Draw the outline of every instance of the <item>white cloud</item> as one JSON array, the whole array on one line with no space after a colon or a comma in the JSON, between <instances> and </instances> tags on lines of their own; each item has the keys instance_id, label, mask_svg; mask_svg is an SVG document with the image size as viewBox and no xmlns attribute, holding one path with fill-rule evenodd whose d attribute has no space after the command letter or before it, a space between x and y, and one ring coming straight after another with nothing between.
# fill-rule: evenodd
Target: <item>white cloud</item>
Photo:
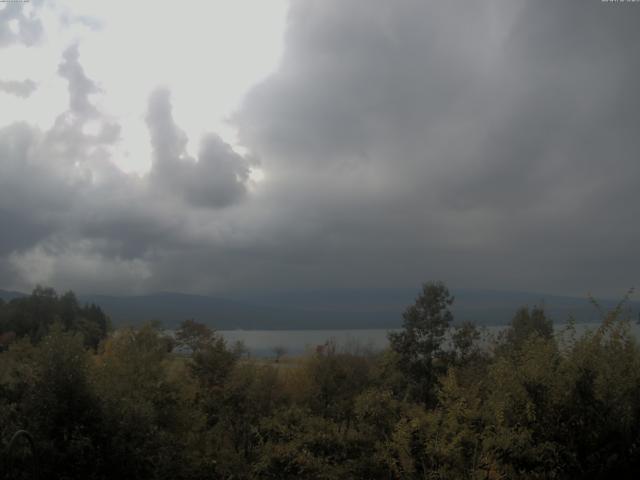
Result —
<instances>
[{"instance_id":1,"label":"white cloud","mask_svg":"<svg viewBox=\"0 0 640 480\"><path fill-rule=\"evenodd\" d=\"M151 165L151 154L144 119L149 93L159 85L166 85L173 92L174 115L193 143L186 145L192 155L198 148L198 139L208 132L215 131L229 144L236 144L236 130L226 119L252 85L275 69L281 53L287 0L256 2L252 0L194 0L187 6L168 1L141 0L134 2L80 2L62 0L30 6L33 12L20 14L41 25L42 43L30 48L20 47L14 42L0 50L0 62L12 78L29 78L41 84L42 93L31 101L22 103L13 101L0 110L0 126L21 119L45 129L52 125L52 112L59 112L65 101L64 86L55 75L59 56L73 43L77 42L84 69L102 93L93 103L123 126L116 163L126 171L146 173Z\"/></svg>"}]
</instances>

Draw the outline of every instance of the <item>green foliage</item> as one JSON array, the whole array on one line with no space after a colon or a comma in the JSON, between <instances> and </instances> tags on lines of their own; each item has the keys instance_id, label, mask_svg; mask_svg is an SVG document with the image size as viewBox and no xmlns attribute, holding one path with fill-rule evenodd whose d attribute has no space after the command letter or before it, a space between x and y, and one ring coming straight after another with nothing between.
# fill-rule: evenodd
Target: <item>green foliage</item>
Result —
<instances>
[{"instance_id":1,"label":"green foliage","mask_svg":"<svg viewBox=\"0 0 640 480\"><path fill-rule=\"evenodd\" d=\"M475 357L478 357L482 353L478 344L481 338L481 332L472 322L464 322L462 325L456 326L452 335L452 343L456 360L461 363L466 363Z\"/></svg>"},{"instance_id":2,"label":"green foliage","mask_svg":"<svg viewBox=\"0 0 640 480\"><path fill-rule=\"evenodd\" d=\"M146 325L137 330L129 329L120 330L106 342L103 353L97 358L95 369L95 387L102 403L108 431L109 444L107 464L111 478L170 478L182 469L178 462L187 453L192 429L196 430L204 423L201 415L189 408L194 402L195 389L191 384L184 368L180 374L176 374L168 348L169 340L153 325Z\"/></svg>"},{"instance_id":3,"label":"green foliage","mask_svg":"<svg viewBox=\"0 0 640 480\"><path fill-rule=\"evenodd\" d=\"M413 398L428 405L432 405L435 399L435 392L438 378L446 369L444 358L445 354L442 347L447 331L453 319L450 308L454 300L446 286L440 282L432 282L423 284L422 291L413 305L409 306L403 315L403 328L401 332L388 334L391 348L396 354L397 368L402 372L409 383L408 387Z\"/></svg>"},{"instance_id":4,"label":"green foliage","mask_svg":"<svg viewBox=\"0 0 640 480\"><path fill-rule=\"evenodd\" d=\"M527 306L518 310L514 316L509 327L505 333L505 340L507 345L513 349L519 349L531 336L535 335L549 340L553 335L553 324L550 318L547 317L542 307L534 307L530 310Z\"/></svg>"},{"instance_id":5,"label":"green foliage","mask_svg":"<svg viewBox=\"0 0 640 480\"><path fill-rule=\"evenodd\" d=\"M80 306L75 295L72 291L59 296L53 289L38 286L33 291L31 295L27 297L14 299L6 303L0 303L0 334L13 333L17 338L26 337L35 343L45 337L54 323L60 323L64 330L77 332L82 334L84 345L96 349L100 341L105 338L110 328L110 323L108 318L98 306L92 304L84 306Z\"/></svg>"},{"instance_id":6,"label":"green foliage","mask_svg":"<svg viewBox=\"0 0 640 480\"><path fill-rule=\"evenodd\" d=\"M37 457L31 460L38 463L38 468L44 477L67 478L79 478L92 475L96 468L91 460L101 445L101 429L102 421L99 403L90 385L90 353L85 350L82 337L79 333L64 332L61 324L57 323L52 326L48 335L35 348L26 340L15 342L7 352L0 354L0 414L2 439L6 442L16 430L25 429L36 439Z\"/></svg>"},{"instance_id":7,"label":"green foliage","mask_svg":"<svg viewBox=\"0 0 640 480\"><path fill-rule=\"evenodd\" d=\"M23 413L27 396L32 389L36 381L36 375L35 348L26 340L20 340L12 344L8 351L0 354L0 439L7 443L14 433L26 427ZM1 455L5 451L0 451Z\"/></svg>"},{"instance_id":8,"label":"green foliage","mask_svg":"<svg viewBox=\"0 0 640 480\"><path fill-rule=\"evenodd\" d=\"M192 320L183 322L174 339L154 324L114 331L95 348L87 340L75 297L41 289L28 302L0 304L4 326L20 317L26 322L0 353L0 464L5 478L28 478L36 468L41 478L82 479L134 478L139 479L514 479L635 478L640 470L640 349L621 306L606 314L600 327L579 336L571 324L557 336L542 309L520 309L503 337L489 345L472 323L451 327L451 297L444 284L430 283L405 314L404 331L390 337L391 347L378 355L358 348L341 350L331 342L321 352L287 363L243 358L241 349L230 348L216 332ZM28 430L37 449L34 455L24 442L9 453L7 446L16 431Z\"/></svg>"},{"instance_id":9,"label":"green foliage","mask_svg":"<svg viewBox=\"0 0 640 480\"><path fill-rule=\"evenodd\" d=\"M241 353L239 350L232 350L228 349L226 342L220 335L214 335L210 342L194 351L191 359L190 366L195 376L201 383L205 389L211 389L220 388L224 385L234 366L237 362Z\"/></svg>"},{"instance_id":10,"label":"green foliage","mask_svg":"<svg viewBox=\"0 0 640 480\"><path fill-rule=\"evenodd\" d=\"M179 346L188 348L191 352L195 352L203 348L212 343L212 341L216 339L213 331L207 326L192 319L182 321L176 332L175 338Z\"/></svg>"},{"instance_id":11,"label":"green foliage","mask_svg":"<svg viewBox=\"0 0 640 480\"><path fill-rule=\"evenodd\" d=\"M273 368L248 363L235 366L224 387L216 392L206 406L219 460L218 473L227 478L245 478L249 475L252 464L256 461L263 440L259 427L262 420L269 417L285 400L281 392L282 388L277 373Z\"/></svg>"},{"instance_id":12,"label":"green foliage","mask_svg":"<svg viewBox=\"0 0 640 480\"><path fill-rule=\"evenodd\" d=\"M326 353L309 356L298 372L304 388L297 399L309 406L313 413L340 422L349 422L353 415L354 400L358 394L365 390L369 383L369 373L371 366L369 358L348 353L339 353L330 348Z\"/></svg>"},{"instance_id":13,"label":"green foliage","mask_svg":"<svg viewBox=\"0 0 640 480\"><path fill-rule=\"evenodd\" d=\"M53 324L49 334L42 340L35 353L35 382L24 402L25 415L28 419L26 427L37 438L48 440L39 442L39 451L45 469L75 478L92 473L94 467L91 460L96 450L100 448L102 421L99 403L90 384L90 354L85 350L82 335L78 333L65 332L61 324Z\"/></svg>"}]
</instances>

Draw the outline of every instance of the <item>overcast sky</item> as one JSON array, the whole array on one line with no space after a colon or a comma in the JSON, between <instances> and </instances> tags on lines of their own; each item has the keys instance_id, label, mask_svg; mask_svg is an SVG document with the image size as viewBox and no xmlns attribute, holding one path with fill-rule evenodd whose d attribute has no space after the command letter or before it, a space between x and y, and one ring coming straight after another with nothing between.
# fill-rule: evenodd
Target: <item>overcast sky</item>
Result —
<instances>
[{"instance_id":1,"label":"overcast sky","mask_svg":"<svg viewBox=\"0 0 640 480\"><path fill-rule=\"evenodd\" d=\"M0 288L29 290L37 283L89 293L132 293L164 291L231 294L239 291L418 286L422 281L440 279L454 288L483 288L569 294L621 295L640 280L640 2L497 0L474 1L374 0L274 0L89 2L31 0L27 3L0 3Z\"/></svg>"}]
</instances>

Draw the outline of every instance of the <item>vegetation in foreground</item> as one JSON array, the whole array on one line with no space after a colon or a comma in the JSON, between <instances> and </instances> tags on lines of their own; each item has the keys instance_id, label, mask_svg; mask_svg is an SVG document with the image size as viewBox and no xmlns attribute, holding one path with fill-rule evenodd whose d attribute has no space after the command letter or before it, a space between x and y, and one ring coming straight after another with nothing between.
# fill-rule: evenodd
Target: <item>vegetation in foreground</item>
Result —
<instances>
[{"instance_id":1,"label":"vegetation in foreground","mask_svg":"<svg viewBox=\"0 0 640 480\"><path fill-rule=\"evenodd\" d=\"M399 478L444 479L635 478L640 469L640 350L621 305L606 315L598 329L578 336L570 325L556 336L543 308L521 308L503 335L488 342L472 324L454 325L449 308L454 300L442 283L426 283L415 303L405 310L403 331L390 335L390 347L380 354L330 345L302 359L293 369L245 359L241 348L230 348L219 335L200 323L185 321L173 339L154 325L110 331L107 316L96 306L81 307L71 292L59 297L53 290L37 288L30 297L0 304L0 475L12 478L102 479L394 479Z\"/></svg>"}]
</instances>

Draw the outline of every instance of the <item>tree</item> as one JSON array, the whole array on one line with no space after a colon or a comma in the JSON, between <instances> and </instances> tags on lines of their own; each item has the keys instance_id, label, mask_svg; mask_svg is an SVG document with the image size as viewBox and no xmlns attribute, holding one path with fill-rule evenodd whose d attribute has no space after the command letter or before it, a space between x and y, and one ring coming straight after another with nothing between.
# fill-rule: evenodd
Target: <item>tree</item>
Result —
<instances>
[{"instance_id":1,"label":"tree","mask_svg":"<svg viewBox=\"0 0 640 480\"><path fill-rule=\"evenodd\" d=\"M283 393L277 370L269 366L260 366L249 362L235 366L221 391L216 396L215 414L217 421L210 431L214 439L220 465L218 473L221 478L247 478L247 474L263 442L259 429L261 421L271 415L276 407L283 403Z\"/></svg>"},{"instance_id":2,"label":"tree","mask_svg":"<svg viewBox=\"0 0 640 480\"><path fill-rule=\"evenodd\" d=\"M403 314L403 331L396 333L390 333L389 338L392 350L397 354L397 366L406 376L410 383L409 387L416 399L426 404L431 404L435 400L434 391L438 375L442 373L446 367L444 363L442 346L445 335L453 319L450 307L454 300L446 286L441 282L428 282L423 284L422 291L413 305L409 306Z\"/></svg>"},{"instance_id":3,"label":"tree","mask_svg":"<svg viewBox=\"0 0 640 480\"><path fill-rule=\"evenodd\" d=\"M167 339L160 330L152 324L146 324L137 329L127 328L118 331L106 341L102 353L95 359L94 384L102 405L108 442L104 455L105 478L190 478L182 473L189 465L183 460L190 455L204 421L199 411L194 408L197 384L191 378L185 365L170 355L167 348Z\"/></svg>"},{"instance_id":4,"label":"tree","mask_svg":"<svg viewBox=\"0 0 640 480\"><path fill-rule=\"evenodd\" d=\"M518 310L512 319L510 327L506 332L506 338L507 344L517 349L521 347L530 336L537 335L545 339L551 339L553 336L553 323L551 319L547 317L543 307L534 306L530 311L528 307L523 307Z\"/></svg>"},{"instance_id":5,"label":"tree","mask_svg":"<svg viewBox=\"0 0 640 480\"><path fill-rule=\"evenodd\" d=\"M189 364L194 375L205 388L221 388L241 355L243 346L241 344L237 345L233 349L229 349L225 340L222 336L202 323L190 319L182 322L176 333L176 339L179 345L188 349L191 356Z\"/></svg>"},{"instance_id":6,"label":"tree","mask_svg":"<svg viewBox=\"0 0 640 480\"><path fill-rule=\"evenodd\" d=\"M33 291L31 295L26 297L16 298L5 304L0 306L0 333L14 332L16 337L29 337L32 342L38 343L46 336L54 323L59 322L65 331L78 332L82 334L84 345L90 347L95 350L110 330L110 320L97 305L80 306L74 293L70 291L60 296L52 289L38 286Z\"/></svg>"},{"instance_id":7,"label":"tree","mask_svg":"<svg viewBox=\"0 0 640 480\"><path fill-rule=\"evenodd\" d=\"M279 363L280 359L287 353L287 349L283 346L282 345L278 345L272 348L272 350L275 356L275 363Z\"/></svg>"},{"instance_id":8,"label":"tree","mask_svg":"<svg viewBox=\"0 0 640 480\"><path fill-rule=\"evenodd\" d=\"M471 322L464 322L463 324L456 327L454 332L451 337L457 362L463 364L479 352L478 342L481 336L480 330Z\"/></svg>"},{"instance_id":9,"label":"tree","mask_svg":"<svg viewBox=\"0 0 640 480\"><path fill-rule=\"evenodd\" d=\"M179 327L176 331L176 340L180 346L188 348L192 353L210 344L214 340L215 334L209 327L192 319L188 319L183 321L182 321Z\"/></svg>"},{"instance_id":10,"label":"tree","mask_svg":"<svg viewBox=\"0 0 640 480\"><path fill-rule=\"evenodd\" d=\"M27 420L27 428L37 440L42 472L43 476L50 478L87 478L95 471L96 463L93 459L101 447L102 415L98 398L93 390L90 378L91 359L84 347L82 334L64 331L61 323L55 323L35 351L35 383L21 406Z\"/></svg>"}]
</instances>

